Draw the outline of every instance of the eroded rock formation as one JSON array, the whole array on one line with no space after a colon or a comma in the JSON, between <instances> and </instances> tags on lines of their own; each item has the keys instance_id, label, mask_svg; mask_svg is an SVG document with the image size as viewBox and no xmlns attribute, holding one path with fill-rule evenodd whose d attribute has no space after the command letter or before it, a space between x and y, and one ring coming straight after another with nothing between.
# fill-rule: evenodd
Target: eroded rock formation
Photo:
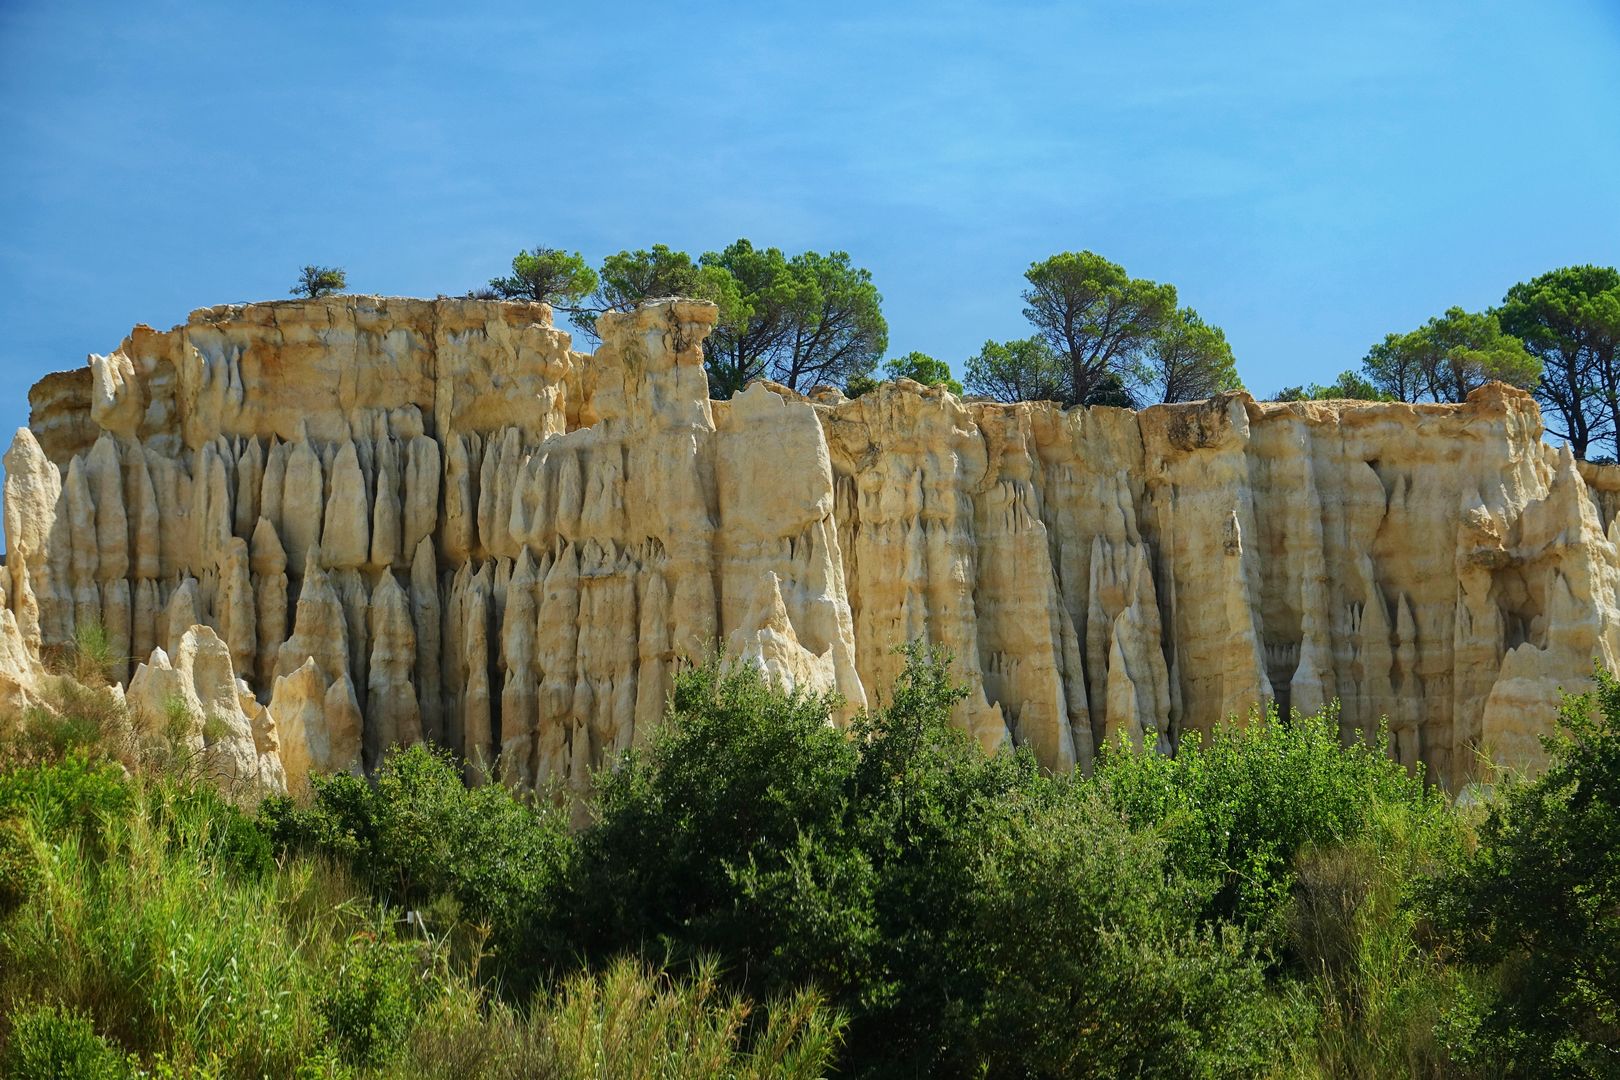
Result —
<instances>
[{"instance_id":1,"label":"eroded rock formation","mask_svg":"<svg viewBox=\"0 0 1620 1080\"><path fill-rule=\"evenodd\" d=\"M850 401L828 389L807 398L761 383L725 403L708 401L700 349L716 315L707 303L670 300L602 319L598 353L575 353L544 305L341 297L203 309L168 333L139 326L115 352L35 387L33 418L5 456L5 608L12 635L35 655L95 621L136 665L130 698L178 700L224 732L232 768L300 784L309 771L369 768L389 744L430 738L516 783L576 783L658 722L676 663L718 647L790 684L838 690L851 714L889 686L901 663L892 647L915 637L948 645L972 691L956 718L986 746L1026 742L1051 769L1085 767L1102 741L1121 735L1163 748L1267 701L1309 711L1337 698L1345 738L1370 737L1387 717L1391 752L1455 787L1478 773L1484 756L1533 765L1560 689L1582 686L1593 658L1620 661L1620 478L1547 447L1530 397L1492 384L1459 406L1256 402L1244 394L1140 411L971 403L902 380Z\"/></svg>"}]
</instances>

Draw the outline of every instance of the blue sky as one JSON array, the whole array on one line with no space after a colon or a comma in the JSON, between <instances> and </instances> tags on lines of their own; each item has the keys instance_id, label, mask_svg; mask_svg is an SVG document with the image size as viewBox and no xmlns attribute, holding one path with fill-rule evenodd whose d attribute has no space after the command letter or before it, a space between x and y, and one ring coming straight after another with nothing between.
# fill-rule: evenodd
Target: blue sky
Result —
<instances>
[{"instance_id":1,"label":"blue sky","mask_svg":"<svg viewBox=\"0 0 1620 1080\"><path fill-rule=\"evenodd\" d=\"M1021 274L1031 261L1061 250L1095 249L1138 275L1176 283L1183 299L1229 333L1245 383L1260 394L1356 366L1369 343L1451 306L1487 307L1516 281L1563 264L1620 261L1620 1L1272 3L484 5L84 3L0 0L0 426L26 421L25 389L40 375L111 349L136 321L166 327L208 303L283 297L302 263L344 265L355 290L410 295L461 292L502 271L516 249L541 243L601 255L659 242L701 253L742 236L791 251L843 249L874 273L891 327L891 355L917 348L958 364L987 338L1022 337Z\"/></svg>"}]
</instances>

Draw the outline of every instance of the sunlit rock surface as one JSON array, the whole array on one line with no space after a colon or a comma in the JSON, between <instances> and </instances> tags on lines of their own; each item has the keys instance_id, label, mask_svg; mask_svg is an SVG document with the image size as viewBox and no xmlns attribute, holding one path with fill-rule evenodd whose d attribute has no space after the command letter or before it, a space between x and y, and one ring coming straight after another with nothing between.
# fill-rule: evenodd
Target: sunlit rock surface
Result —
<instances>
[{"instance_id":1,"label":"sunlit rock surface","mask_svg":"<svg viewBox=\"0 0 1620 1080\"><path fill-rule=\"evenodd\" d=\"M970 693L955 718L985 746L1026 743L1050 769L1085 768L1102 742L1120 736L1163 750L1265 701L1310 712L1337 698L1345 738L1371 738L1386 719L1391 753L1456 788L1495 760L1534 768L1561 688L1583 688L1592 660L1620 660L1620 471L1579 463L1543 444L1539 413L1528 395L1493 383L1457 407L1344 402L1258 403L1244 394L1140 411L969 402L901 380L853 400L757 384L727 403L708 400L701 358L714 307L675 299L601 319L602 349L575 353L544 305L349 296L203 309L167 333L140 326L112 354L35 386L32 418L5 456L5 660L72 641L76 625L101 623L142 701L164 695L225 716L232 768L298 787L311 770L361 770L393 743L430 739L515 783L575 785L657 724L678 663L717 648L787 684L839 692L845 719L888 689L902 662L893 646L917 638L948 645Z\"/></svg>"}]
</instances>

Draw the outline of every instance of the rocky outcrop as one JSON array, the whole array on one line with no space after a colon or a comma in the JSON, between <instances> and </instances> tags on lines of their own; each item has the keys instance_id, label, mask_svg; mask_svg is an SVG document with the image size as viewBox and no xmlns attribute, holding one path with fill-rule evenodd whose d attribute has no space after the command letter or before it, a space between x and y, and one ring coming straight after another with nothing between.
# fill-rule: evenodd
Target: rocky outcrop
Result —
<instances>
[{"instance_id":1,"label":"rocky outcrop","mask_svg":"<svg viewBox=\"0 0 1620 1080\"><path fill-rule=\"evenodd\" d=\"M276 724L266 708L256 700L247 683L235 676L229 647L209 626L196 624L182 632L171 657L163 648L156 648L147 662L138 665L129 681L126 700L138 733L159 738L172 748L186 753L196 763L198 774L230 792L247 794L285 790L286 785Z\"/></svg>"},{"instance_id":2,"label":"rocky outcrop","mask_svg":"<svg viewBox=\"0 0 1620 1080\"><path fill-rule=\"evenodd\" d=\"M889 686L901 663L893 646L917 637L949 647L970 690L955 719L984 745L1027 744L1050 769L1085 768L1103 741L1120 737L1163 750L1265 702L1311 711L1336 698L1345 738L1372 738L1386 720L1391 753L1455 787L1493 758L1534 766L1560 688L1582 687L1593 659L1620 661L1620 472L1574 462L1543 444L1539 413L1527 395L1493 384L1458 406L1257 402L1243 394L1140 411L969 402L901 380L854 399L756 384L727 403L708 401L701 354L715 308L677 299L602 318L596 354L575 353L544 305L341 297L203 309L169 332L139 327L111 354L35 387L33 420L5 456L5 617L31 655L71 640L76 626L98 621L137 665L130 698L164 696L235 717L231 767L266 772L265 745L295 789L311 771L370 768L390 744L428 738L458 751L473 778L497 772L513 783L577 785L658 722L677 663L717 647L789 684L839 692L848 718ZM231 715L219 668L249 687Z\"/></svg>"}]
</instances>

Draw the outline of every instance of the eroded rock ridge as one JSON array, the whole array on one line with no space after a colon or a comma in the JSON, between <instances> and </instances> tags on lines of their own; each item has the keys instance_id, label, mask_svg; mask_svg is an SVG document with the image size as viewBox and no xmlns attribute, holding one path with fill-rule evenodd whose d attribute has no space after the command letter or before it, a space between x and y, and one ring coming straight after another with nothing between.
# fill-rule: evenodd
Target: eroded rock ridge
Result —
<instances>
[{"instance_id":1,"label":"eroded rock ridge","mask_svg":"<svg viewBox=\"0 0 1620 1080\"><path fill-rule=\"evenodd\" d=\"M968 402L902 380L855 399L757 384L727 403L708 400L701 351L716 309L672 299L601 319L602 348L578 354L544 305L351 297L204 308L167 333L140 326L112 353L35 386L32 418L5 456L5 629L35 658L93 624L106 628L135 706L201 713L194 734L266 786L299 785L311 771L369 769L388 745L431 739L519 784L575 783L656 725L677 663L717 648L792 685L838 690L851 714L889 686L901 663L892 647L916 637L948 645L971 692L956 719L986 746L1024 742L1053 770L1086 766L1102 741L1121 734L1163 749L1266 701L1309 712L1337 699L1345 738L1372 738L1387 717L1391 753L1456 788L1493 759L1534 766L1561 688L1581 688L1594 659L1620 659L1619 471L1587 465L1543 444L1539 412L1527 394L1493 383L1456 407L1346 402L1258 403L1245 394L1139 411Z\"/></svg>"}]
</instances>

